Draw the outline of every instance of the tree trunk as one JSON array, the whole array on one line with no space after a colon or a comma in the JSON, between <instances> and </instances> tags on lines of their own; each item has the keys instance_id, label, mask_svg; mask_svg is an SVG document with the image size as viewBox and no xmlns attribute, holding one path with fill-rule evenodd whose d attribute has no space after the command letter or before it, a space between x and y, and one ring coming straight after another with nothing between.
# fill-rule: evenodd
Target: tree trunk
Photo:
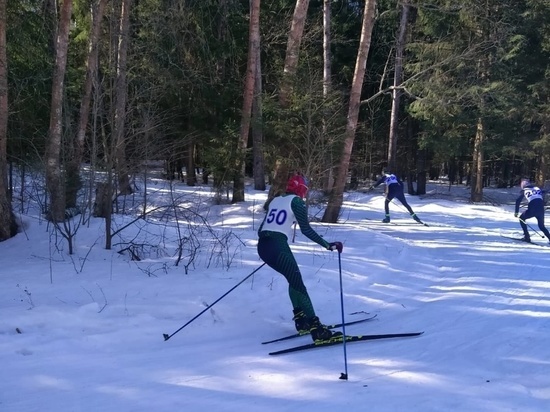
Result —
<instances>
[{"instance_id":1,"label":"tree trunk","mask_svg":"<svg viewBox=\"0 0 550 412\"><path fill-rule=\"evenodd\" d=\"M324 0L323 5L323 97L327 99L331 90L331 0Z\"/></svg>"},{"instance_id":2,"label":"tree trunk","mask_svg":"<svg viewBox=\"0 0 550 412\"><path fill-rule=\"evenodd\" d=\"M46 147L46 187L50 198L49 203L48 219L54 222L60 222L64 220L65 216L65 200L64 185L60 163L62 134L64 81L66 69L68 47L72 8L72 0L64 0L61 10L56 39L55 60L55 64L52 79L52 91L48 140Z\"/></svg>"},{"instance_id":3,"label":"tree trunk","mask_svg":"<svg viewBox=\"0 0 550 412\"><path fill-rule=\"evenodd\" d=\"M331 0L324 0L323 3L323 98L327 101L332 88L331 79L332 76L331 71ZM329 192L333 182L333 159L331 150L326 150L324 162L326 166L322 176L322 186L325 191ZM328 115L323 118L322 130L323 142L325 143L327 139L327 125L325 119L328 118L329 113L325 113Z\"/></svg>"},{"instance_id":4,"label":"tree trunk","mask_svg":"<svg viewBox=\"0 0 550 412\"><path fill-rule=\"evenodd\" d=\"M252 108L252 124L253 146L253 165L254 189L257 190L265 191L266 187L265 176L265 162L263 150L263 127L262 98L261 64L260 55L260 46L257 50L256 67L256 74L254 90L254 96Z\"/></svg>"},{"instance_id":5,"label":"tree trunk","mask_svg":"<svg viewBox=\"0 0 550 412\"><path fill-rule=\"evenodd\" d=\"M486 132L482 114L485 113L487 105L487 96L481 94L479 101L479 105L478 109L480 114L477 120L472 159L471 178L471 202L481 202L483 199L484 168L483 170L484 160L484 148L483 148ZM490 59L489 55L481 57L478 63L478 71L480 80L485 87L489 85L490 81L489 75Z\"/></svg>"},{"instance_id":6,"label":"tree trunk","mask_svg":"<svg viewBox=\"0 0 550 412\"><path fill-rule=\"evenodd\" d=\"M110 214L111 204L112 206L111 195L108 183L98 182L96 185L95 195L95 199L92 213L94 217L101 218L106 218Z\"/></svg>"},{"instance_id":7,"label":"tree trunk","mask_svg":"<svg viewBox=\"0 0 550 412\"><path fill-rule=\"evenodd\" d=\"M544 187L547 192L545 196L545 200L549 196L548 189L550 189L548 186L547 181L550 177L550 144L546 138L546 143L541 147L541 151L539 164L536 175L536 180L538 184ZM541 137L547 136L550 131L550 119L545 118L539 133Z\"/></svg>"},{"instance_id":8,"label":"tree trunk","mask_svg":"<svg viewBox=\"0 0 550 412\"><path fill-rule=\"evenodd\" d=\"M345 135L344 145L337 171L334 185L329 198L329 202L322 219L323 222L332 223L336 223L338 218L343 201L343 196L357 125L360 107L361 93L369 50L371 42L371 37L374 24L374 15L376 7L376 0L366 0L363 18L361 36L352 84L349 105Z\"/></svg>"},{"instance_id":9,"label":"tree trunk","mask_svg":"<svg viewBox=\"0 0 550 412\"><path fill-rule=\"evenodd\" d=\"M187 146L185 163L186 171L186 184L189 186L195 186L197 182L196 172L195 167L195 146L194 142L190 142Z\"/></svg>"},{"instance_id":10,"label":"tree trunk","mask_svg":"<svg viewBox=\"0 0 550 412\"><path fill-rule=\"evenodd\" d=\"M471 173L472 173L471 182L471 202L481 202L483 199L483 160L484 154L482 146L483 144L485 132L483 123L481 118L479 118L477 124L476 133L474 141L472 168Z\"/></svg>"},{"instance_id":11,"label":"tree trunk","mask_svg":"<svg viewBox=\"0 0 550 412\"><path fill-rule=\"evenodd\" d=\"M286 109L290 103L290 97L292 90L292 86L298 65L300 48L302 38L309 5L309 0L297 0L288 37L282 80L279 90L279 103L281 108ZM284 192L290 171L290 166L287 160L290 154L288 148L283 147L279 158L277 159L275 167L273 181L269 191L267 200L264 206L265 208L274 197Z\"/></svg>"},{"instance_id":12,"label":"tree trunk","mask_svg":"<svg viewBox=\"0 0 550 412\"><path fill-rule=\"evenodd\" d=\"M246 152L249 134L254 93L257 68L256 65L260 41L259 25L260 5L260 0L250 0L250 15L249 38L248 60L244 91L243 106L240 130L239 148L238 149L239 157L237 170L239 175L234 177L233 194L232 203L244 201L244 186L245 164Z\"/></svg>"},{"instance_id":13,"label":"tree trunk","mask_svg":"<svg viewBox=\"0 0 550 412\"><path fill-rule=\"evenodd\" d=\"M309 4L309 0L297 0L294 12L290 30L288 38L282 79L279 94L279 102L282 108L287 108L288 107L292 90L292 85L298 64L301 41L302 40Z\"/></svg>"},{"instance_id":14,"label":"tree trunk","mask_svg":"<svg viewBox=\"0 0 550 412\"><path fill-rule=\"evenodd\" d=\"M15 223L13 213L11 206L11 201L8 190L7 140L8 118L8 92L7 69L6 30L7 19L6 8L6 0L0 0L0 241L5 240L15 235Z\"/></svg>"},{"instance_id":15,"label":"tree trunk","mask_svg":"<svg viewBox=\"0 0 550 412\"><path fill-rule=\"evenodd\" d=\"M76 133L76 137L73 142L73 152L67 163L66 207L76 207L78 191L81 185L80 180L80 166L82 162L83 151L87 127L89 120L91 99L93 82L97 74L98 60L98 44L100 33L101 24L107 0L98 0L92 4L92 26L89 41L89 46L83 94L80 107L78 127Z\"/></svg>"},{"instance_id":16,"label":"tree trunk","mask_svg":"<svg viewBox=\"0 0 550 412\"><path fill-rule=\"evenodd\" d=\"M115 145L115 149L114 153L116 160L116 168L118 180L118 189L120 194L129 194L133 192L129 180L126 152L125 128L127 93L127 56L128 52L131 0L122 0L121 7L118 45L117 56L117 67L115 87L115 107L113 136Z\"/></svg>"},{"instance_id":17,"label":"tree trunk","mask_svg":"<svg viewBox=\"0 0 550 412\"><path fill-rule=\"evenodd\" d=\"M396 47L395 65L394 74L394 81L392 93L392 104L390 120L389 146L388 151L388 167L390 171L396 171L397 161L397 144L399 129L399 117L401 96L402 94L401 88L403 67L403 56L404 52L408 18L409 14L409 0L405 0L403 4Z\"/></svg>"},{"instance_id":18,"label":"tree trunk","mask_svg":"<svg viewBox=\"0 0 550 412\"><path fill-rule=\"evenodd\" d=\"M407 169L409 170L411 177L411 185L414 180L416 183L416 190L413 186L409 191L409 194L423 195L426 194L427 173L428 167L428 160L427 149L418 149L418 140L419 126L417 120L407 115L406 122L407 143L409 147L409 157L410 161L407 162Z\"/></svg>"}]
</instances>

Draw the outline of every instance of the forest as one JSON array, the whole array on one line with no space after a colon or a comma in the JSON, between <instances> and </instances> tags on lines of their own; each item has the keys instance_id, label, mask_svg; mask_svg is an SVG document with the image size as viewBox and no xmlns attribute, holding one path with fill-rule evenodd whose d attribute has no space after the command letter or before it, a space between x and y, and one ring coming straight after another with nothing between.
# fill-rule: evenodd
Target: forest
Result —
<instances>
[{"instance_id":1,"label":"forest","mask_svg":"<svg viewBox=\"0 0 550 412\"><path fill-rule=\"evenodd\" d=\"M398 174L406 181L409 194L425 194L427 180L445 177L449 183L470 186L472 202L483 202L483 187L512 187L524 176L545 187L550 177L550 4L546 0L60 0L0 0L0 241L18 232L14 208L29 191L13 182L33 181L46 218L58 226L85 207L109 221L115 200L135 192L134 177L144 175L150 162L163 162L165 177L189 186L210 184L220 203L228 191L233 203L244 201L245 178L253 180L254 188L276 196L292 170L306 175L311 187L325 194L326 208L322 221L337 222L344 192L368 186L384 168Z\"/></svg>"}]
</instances>

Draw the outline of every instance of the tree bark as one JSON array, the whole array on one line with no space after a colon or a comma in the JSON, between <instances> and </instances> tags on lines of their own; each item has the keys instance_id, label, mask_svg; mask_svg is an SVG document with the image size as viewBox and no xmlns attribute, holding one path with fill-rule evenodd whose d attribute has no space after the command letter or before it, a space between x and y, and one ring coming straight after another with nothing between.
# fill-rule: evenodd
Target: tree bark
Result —
<instances>
[{"instance_id":1,"label":"tree bark","mask_svg":"<svg viewBox=\"0 0 550 412\"><path fill-rule=\"evenodd\" d=\"M279 94L279 100L281 107L286 108L288 107L292 90L292 83L297 69L301 42L305 25L309 4L309 0L297 0L294 12L290 30L288 38L282 79Z\"/></svg>"},{"instance_id":2,"label":"tree bark","mask_svg":"<svg viewBox=\"0 0 550 412\"><path fill-rule=\"evenodd\" d=\"M279 104L282 109L288 108L292 91L292 86L298 65L300 48L309 5L309 0L297 0L289 33L287 43L283 73L279 90ZM270 201L276 196L284 192L290 171L290 166L287 161L290 149L282 147L280 156L277 160L275 166L273 181L268 194L268 198L264 206L265 209Z\"/></svg>"},{"instance_id":3,"label":"tree bark","mask_svg":"<svg viewBox=\"0 0 550 412\"><path fill-rule=\"evenodd\" d=\"M187 146L185 163L186 171L186 184L189 186L196 186L197 181L195 159L195 144L192 140Z\"/></svg>"},{"instance_id":4,"label":"tree bark","mask_svg":"<svg viewBox=\"0 0 550 412\"><path fill-rule=\"evenodd\" d=\"M337 171L333 188L330 195L328 204L322 219L323 222L336 223L338 219L343 201L343 197L357 125L359 113L362 88L373 28L375 19L376 0L366 0L363 17L361 36L352 83L347 120L344 145L341 155Z\"/></svg>"},{"instance_id":5,"label":"tree bark","mask_svg":"<svg viewBox=\"0 0 550 412\"><path fill-rule=\"evenodd\" d=\"M390 171L396 172L397 160L397 144L399 129L399 118L400 104L402 92L400 87L402 82L403 70L403 56L404 52L408 18L409 14L409 0L404 0L402 10L396 47L394 79L392 94L392 105L390 119L390 129L388 146L388 167Z\"/></svg>"},{"instance_id":6,"label":"tree bark","mask_svg":"<svg viewBox=\"0 0 550 412\"><path fill-rule=\"evenodd\" d=\"M483 161L484 153L482 148L485 134L483 122L481 118L479 118L477 123L476 134L474 140L471 186L471 202L481 202L483 199Z\"/></svg>"},{"instance_id":7,"label":"tree bark","mask_svg":"<svg viewBox=\"0 0 550 412\"><path fill-rule=\"evenodd\" d=\"M546 191L545 199L548 199L550 195L547 191L550 189L549 184L547 181L550 177L550 143L546 143L541 149L539 164L536 174L536 179L537 183L544 187ZM539 133L541 137L548 135L550 131L550 119L546 118L543 122L542 126Z\"/></svg>"},{"instance_id":8,"label":"tree bark","mask_svg":"<svg viewBox=\"0 0 550 412\"><path fill-rule=\"evenodd\" d=\"M91 97L94 79L96 79L98 63L98 46L101 24L107 0L98 0L92 4L92 26L89 41L89 46L83 94L80 107L78 126L76 133L76 137L73 142L73 152L67 164L66 207L75 207L77 204L77 195L81 185L80 180L80 166L82 162L83 152L87 127L89 121Z\"/></svg>"},{"instance_id":9,"label":"tree bark","mask_svg":"<svg viewBox=\"0 0 550 412\"><path fill-rule=\"evenodd\" d=\"M265 162L263 148L263 121L262 98L262 85L261 76L262 72L260 54L260 47L258 47L257 52L254 91L254 96L252 108L252 124L253 146L253 165L254 187L255 190L265 191L266 187L265 176Z\"/></svg>"},{"instance_id":10,"label":"tree bark","mask_svg":"<svg viewBox=\"0 0 550 412\"><path fill-rule=\"evenodd\" d=\"M129 40L129 35L131 0L122 0L121 7L117 59L117 69L115 87L115 107L113 136L115 144L115 149L114 153L116 160L116 168L118 180L118 190L120 194L131 194L132 190L129 179L126 155L125 125L126 115L127 89L127 59Z\"/></svg>"},{"instance_id":11,"label":"tree bark","mask_svg":"<svg viewBox=\"0 0 550 412\"><path fill-rule=\"evenodd\" d=\"M250 11L249 44L247 69L244 90L243 105L240 129L240 135L238 152L239 154L238 175L234 179L232 203L244 201L244 186L245 164L245 159L250 127L252 108L257 67L256 66L260 40L259 26L260 4L260 0L250 0Z\"/></svg>"},{"instance_id":12,"label":"tree bark","mask_svg":"<svg viewBox=\"0 0 550 412\"><path fill-rule=\"evenodd\" d=\"M331 0L324 0L323 3L323 98L327 101L332 88L331 76L332 78L331 67ZM332 151L326 149L325 154L325 162L326 166L322 176L322 186L325 191L329 192L333 182L333 162ZM325 113L328 115L323 118L322 130L323 142L324 144L327 139L327 125L325 119L328 118L329 113Z\"/></svg>"},{"instance_id":13,"label":"tree bark","mask_svg":"<svg viewBox=\"0 0 550 412\"><path fill-rule=\"evenodd\" d=\"M324 0L323 5L323 97L327 99L331 90L331 47L331 0Z\"/></svg>"},{"instance_id":14,"label":"tree bark","mask_svg":"<svg viewBox=\"0 0 550 412\"><path fill-rule=\"evenodd\" d=\"M60 162L62 134L64 81L66 69L68 47L72 8L72 0L64 0L62 4L56 39L55 56L55 62L52 80L52 92L50 114L50 121L47 146L46 147L46 188L49 195L49 206L48 219L54 222L60 222L64 220L65 216L65 200L64 185Z\"/></svg>"},{"instance_id":15,"label":"tree bark","mask_svg":"<svg viewBox=\"0 0 550 412\"><path fill-rule=\"evenodd\" d=\"M0 0L0 241L5 240L15 235L13 213L8 188L7 142L8 116L8 92L7 69L6 30L7 19L6 4L6 0Z\"/></svg>"}]
</instances>

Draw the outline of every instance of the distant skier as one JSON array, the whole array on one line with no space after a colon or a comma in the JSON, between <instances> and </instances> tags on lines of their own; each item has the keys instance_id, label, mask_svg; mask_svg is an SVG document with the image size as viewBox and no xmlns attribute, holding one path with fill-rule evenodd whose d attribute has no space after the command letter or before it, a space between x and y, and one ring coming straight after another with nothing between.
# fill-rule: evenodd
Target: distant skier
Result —
<instances>
[{"instance_id":1,"label":"distant skier","mask_svg":"<svg viewBox=\"0 0 550 412\"><path fill-rule=\"evenodd\" d=\"M294 175L289 179L285 194L273 198L269 204L267 213L258 231L259 239L257 248L260 258L272 268L283 275L288 282L289 286L288 292L293 308L295 326L297 331L301 333L310 333L314 341L325 340L342 333L332 331L322 324L316 315L297 263L288 243L293 224L297 222L302 233L312 241L329 250L337 250L341 254L343 247L341 242L328 242L315 232L308 222L306 205L302 199L306 197L308 189L307 182L302 175Z\"/></svg>"},{"instance_id":2,"label":"distant skier","mask_svg":"<svg viewBox=\"0 0 550 412\"><path fill-rule=\"evenodd\" d=\"M371 190L383 183L385 183L387 190L385 204L385 218L381 221L388 224L390 220L389 204L395 197L399 200L408 211L413 219L418 222L422 223L413 210L407 202L404 195L403 183L398 176L392 173L385 171L379 179L374 185L370 187L370 191Z\"/></svg>"},{"instance_id":3,"label":"distant skier","mask_svg":"<svg viewBox=\"0 0 550 412\"><path fill-rule=\"evenodd\" d=\"M536 217L539 228L550 242L550 234L544 224L544 208L543 193L540 188L530 183L529 179L521 179L521 191L519 196L516 200L514 217L518 217L519 208L521 203L524 198L529 202L527 208L519 217L520 225L524 233L524 237L520 239L527 242L531 241L525 220Z\"/></svg>"}]
</instances>

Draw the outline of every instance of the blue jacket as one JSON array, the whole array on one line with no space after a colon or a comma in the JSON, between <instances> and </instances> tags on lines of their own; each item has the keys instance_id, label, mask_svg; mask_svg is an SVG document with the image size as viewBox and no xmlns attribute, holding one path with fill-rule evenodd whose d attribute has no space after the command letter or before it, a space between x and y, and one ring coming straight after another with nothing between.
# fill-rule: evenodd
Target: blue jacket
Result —
<instances>
[{"instance_id":1,"label":"blue jacket","mask_svg":"<svg viewBox=\"0 0 550 412\"><path fill-rule=\"evenodd\" d=\"M530 184L526 186L521 190L520 194L516 200L515 209L515 213L518 213L520 205L523 199L527 199L528 202L538 199L543 200L543 191L539 187Z\"/></svg>"},{"instance_id":2,"label":"blue jacket","mask_svg":"<svg viewBox=\"0 0 550 412\"><path fill-rule=\"evenodd\" d=\"M394 174L386 173L372 186L376 187L383 183L384 183L388 186L394 184L398 184L401 186L403 186L402 182L398 176Z\"/></svg>"}]
</instances>

